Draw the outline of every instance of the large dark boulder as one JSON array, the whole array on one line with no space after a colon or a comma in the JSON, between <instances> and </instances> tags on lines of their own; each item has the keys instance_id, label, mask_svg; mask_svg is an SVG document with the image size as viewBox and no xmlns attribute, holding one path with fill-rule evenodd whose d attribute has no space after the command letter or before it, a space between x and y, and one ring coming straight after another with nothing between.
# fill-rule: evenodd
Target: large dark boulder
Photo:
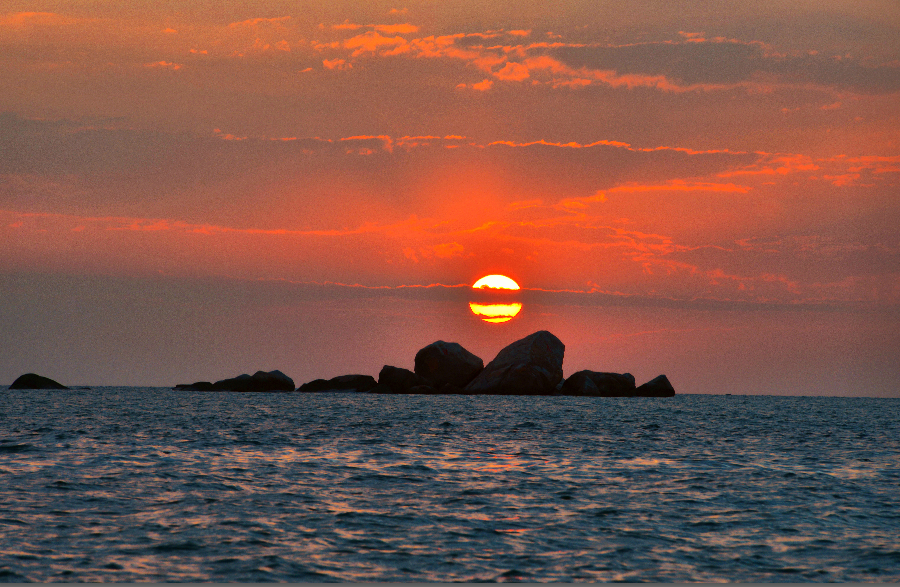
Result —
<instances>
[{"instance_id":1,"label":"large dark boulder","mask_svg":"<svg viewBox=\"0 0 900 587\"><path fill-rule=\"evenodd\" d=\"M633 396L636 390L634 377L630 373L620 374L616 373L596 372L588 370L584 370L571 375L565 382L559 392L562 395L581 396L626 397Z\"/></svg>"},{"instance_id":2,"label":"large dark boulder","mask_svg":"<svg viewBox=\"0 0 900 587\"><path fill-rule=\"evenodd\" d=\"M278 370L268 372L257 371L253 376L244 374L237 377L218 381L213 384L213 391L231 391L252 392L275 391L294 391L294 384L293 380Z\"/></svg>"},{"instance_id":3,"label":"large dark boulder","mask_svg":"<svg viewBox=\"0 0 900 587\"><path fill-rule=\"evenodd\" d=\"M467 394L538 395L551 395L563 377L562 368L565 346L556 336L546 331L538 331L505 347L464 389Z\"/></svg>"},{"instance_id":4,"label":"large dark boulder","mask_svg":"<svg viewBox=\"0 0 900 587\"><path fill-rule=\"evenodd\" d=\"M28 373L20 376L9 386L9 390L20 389L53 390L68 390L69 388L51 379L32 373Z\"/></svg>"},{"instance_id":5,"label":"large dark boulder","mask_svg":"<svg viewBox=\"0 0 900 587\"><path fill-rule=\"evenodd\" d=\"M675 390L665 375L659 375L659 376L640 386L635 390L634 395L640 397L673 397L675 394Z\"/></svg>"},{"instance_id":6,"label":"large dark boulder","mask_svg":"<svg viewBox=\"0 0 900 587\"><path fill-rule=\"evenodd\" d=\"M339 376L328 380L318 379L304 384L299 387L297 391L304 392L325 392L344 391L367 392L376 386L376 381L373 376L352 374Z\"/></svg>"},{"instance_id":7,"label":"large dark boulder","mask_svg":"<svg viewBox=\"0 0 900 587\"><path fill-rule=\"evenodd\" d=\"M415 357L414 373L428 380L436 389L448 384L462 388L472 381L484 368L483 360L467 350L458 343L437 341L418 351Z\"/></svg>"},{"instance_id":8,"label":"large dark boulder","mask_svg":"<svg viewBox=\"0 0 900 587\"><path fill-rule=\"evenodd\" d=\"M385 386L389 388L391 392L401 394L410 393L411 388L418 386L431 386L430 382L411 371L401 368L388 365L385 365L379 373L378 387ZM385 390L380 389L375 392L385 393Z\"/></svg>"}]
</instances>

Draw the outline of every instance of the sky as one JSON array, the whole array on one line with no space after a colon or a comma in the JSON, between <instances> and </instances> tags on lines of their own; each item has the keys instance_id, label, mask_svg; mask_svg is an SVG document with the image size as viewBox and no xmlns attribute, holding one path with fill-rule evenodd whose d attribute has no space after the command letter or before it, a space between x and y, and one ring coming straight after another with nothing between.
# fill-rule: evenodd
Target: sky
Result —
<instances>
[{"instance_id":1,"label":"sky","mask_svg":"<svg viewBox=\"0 0 900 587\"><path fill-rule=\"evenodd\" d=\"M350 373L376 374L383 363L412 368L416 350L438 339L458 342L488 362L505 345L536 330L549 329L566 344L565 375L580 369L634 373L639 383L665 372L679 393L747 393L900 397L900 7L894 0L750 1L740 3L564 0L554 3L461 0L392 2L7 0L0 7L0 338L0 384L31 370L69 384L163 386L279 368L300 383ZM503 324L485 324L469 311L472 282L496 272L519 282L522 312Z\"/></svg>"}]
</instances>

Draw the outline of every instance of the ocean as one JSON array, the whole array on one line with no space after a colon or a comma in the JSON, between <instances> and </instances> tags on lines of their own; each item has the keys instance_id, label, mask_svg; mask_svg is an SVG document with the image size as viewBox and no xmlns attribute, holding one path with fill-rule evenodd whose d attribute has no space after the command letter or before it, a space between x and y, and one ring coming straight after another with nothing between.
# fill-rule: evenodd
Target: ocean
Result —
<instances>
[{"instance_id":1,"label":"ocean","mask_svg":"<svg viewBox=\"0 0 900 587\"><path fill-rule=\"evenodd\" d=\"M679 395L673 398L612 398L175 392L164 388L103 387L69 391L0 391L0 581L205 581L224 582L433 581L900 582L900 399L718 395Z\"/></svg>"}]
</instances>

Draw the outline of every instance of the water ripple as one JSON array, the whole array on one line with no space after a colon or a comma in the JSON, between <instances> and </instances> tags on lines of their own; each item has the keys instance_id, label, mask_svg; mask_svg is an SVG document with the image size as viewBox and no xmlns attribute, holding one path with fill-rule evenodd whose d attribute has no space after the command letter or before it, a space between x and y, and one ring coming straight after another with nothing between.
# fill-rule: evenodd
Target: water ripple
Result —
<instances>
[{"instance_id":1,"label":"water ripple","mask_svg":"<svg viewBox=\"0 0 900 587\"><path fill-rule=\"evenodd\" d=\"M678 396L670 399L419 396L332 394L187 394L158 389L102 388L77 393L5 392L0 397L0 512L0 581L638 581L900 581L900 546L896 489L900 476L900 401L879 399Z\"/></svg>"}]
</instances>

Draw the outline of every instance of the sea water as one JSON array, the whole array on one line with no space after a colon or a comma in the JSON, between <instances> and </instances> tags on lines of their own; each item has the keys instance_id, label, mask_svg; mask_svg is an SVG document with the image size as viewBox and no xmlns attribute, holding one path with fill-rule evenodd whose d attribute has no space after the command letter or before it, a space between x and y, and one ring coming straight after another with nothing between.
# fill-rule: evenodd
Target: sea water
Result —
<instances>
[{"instance_id":1,"label":"sea water","mask_svg":"<svg viewBox=\"0 0 900 587\"><path fill-rule=\"evenodd\" d=\"M111 387L69 391L10 391L0 388L0 581L493 581L900 581L900 399L680 395L673 398L601 398L326 394L186 393L164 389Z\"/></svg>"}]
</instances>

